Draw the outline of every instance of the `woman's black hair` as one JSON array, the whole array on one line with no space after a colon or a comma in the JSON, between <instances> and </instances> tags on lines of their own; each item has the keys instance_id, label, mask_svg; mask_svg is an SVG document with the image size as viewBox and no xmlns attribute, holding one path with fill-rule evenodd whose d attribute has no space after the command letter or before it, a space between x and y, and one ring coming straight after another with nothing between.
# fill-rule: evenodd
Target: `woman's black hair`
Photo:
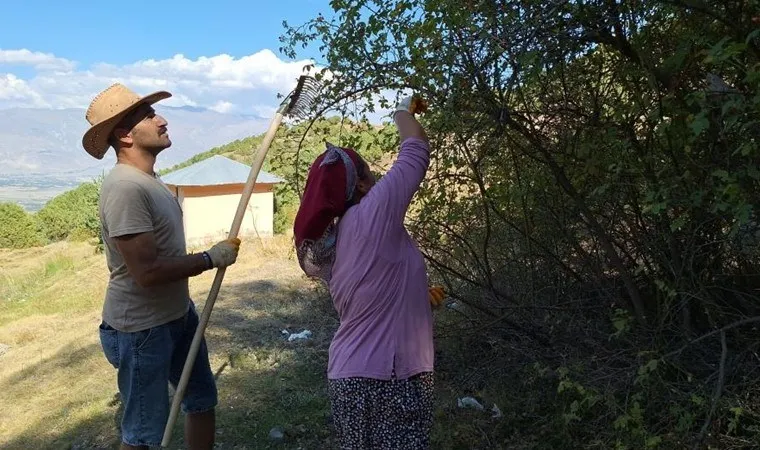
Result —
<instances>
[{"instance_id":1,"label":"woman's black hair","mask_svg":"<svg viewBox=\"0 0 760 450\"><path fill-rule=\"evenodd\" d=\"M356 168L357 172L357 180L364 180L371 174L368 170L368 163L359 155L360 160L361 164ZM347 207L354 206L357 202L354 201L355 193L358 186L354 186L354 194L347 202Z\"/></svg>"},{"instance_id":2,"label":"woman's black hair","mask_svg":"<svg viewBox=\"0 0 760 450\"><path fill-rule=\"evenodd\" d=\"M360 156L362 164L361 163L357 169L357 176L359 180L363 180L367 178L369 174L367 173L367 169L368 165L364 159Z\"/></svg>"}]
</instances>

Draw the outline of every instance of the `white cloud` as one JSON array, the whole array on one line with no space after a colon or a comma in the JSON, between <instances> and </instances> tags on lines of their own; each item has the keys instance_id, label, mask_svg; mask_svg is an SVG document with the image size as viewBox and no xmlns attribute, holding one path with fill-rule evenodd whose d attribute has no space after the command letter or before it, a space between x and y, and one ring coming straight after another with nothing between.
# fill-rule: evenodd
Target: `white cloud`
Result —
<instances>
[{"instance_id":1,"label":"white cloud","mask_svg":"<svg viewBox=\"0 0 760 450\"><path fill-rule=\"evenodd\" d=\"M27 49L13 50L6 50L0 49L0 65L31 66L39 70L51 70L67 72L73 70L77 64L64 58L57 57L50 53L34 52Z\"/></svg>"},{"instance_id":2,"label":"white cloud","mask_svg":"<svg viewBox=\"0 0 760 450\"><path fill-rule=\"evenodd\" d=\"M0 104L6 104L10 106L21 106L50 107L35 90L29 86L27 82L17 77L13 74L0 74Z\"/></svg>"},{"instance_id":3,"label":"white cloud","mask_svg":"<svg viewBox=\"0 0 760 450\"><path fill-rule=\"evenodd\" d=\"M74 62L49 54L22 50L0 50L0 68L4 65L33 67L36 72L30 77L23 78L18 74L0 72L0 109L12 107L86 108L93 97L113 83L120 82L142 95L161 89L172 92L173 97L163 102L168 105L201 107L223 112L254 114L272 111L279 104L278 93L287 94L295 85L297 77L303 73L303 68L313 61L284 61L267 49L238 58L225 54L191 59L179 54L164 60L147 59L120 66L107 63L99 63L86 68L78 68Z\"/></svg>"},{"instance_id":4,"label":"white cloud","mask_svg":"<svg viewBox=\"0 0 760 450\"><path fill-rule=\"evenodd\" d=\"M220 113L228 113L233 110L235 106L230 102L226 101L220 101L210 108L211 109Z\"/></svg>"},{"instance_id":5,"label":"white cloud","mask_svg":"<svg viewBox=\"0 0 760 450\"><path fill-rule=\"evenodd\" d=\"M295 87L297 77L304 74L304 67L309 66L308 73L313 75L321 71L323 67L314 67L312 60L284 61L268 49L237 58L226 54L191 59L181 54L162 60L148 59L117 66L103 61L87 67L80 67L72 61L50 54L23 49L19 50L0 50L0 109L15 107L58 108L86 108L94 96L113 83L120 82L142 95L158 90L168 90L174 95L161 103L170 106L186 106L209 109L222 113L247 114L269 119L282 101L276 94L286 94ZM380 109L376 102L378 110L369 116L373 123L388 119L389 111ZM3 73L4 66L25 68L24 78L20 73ZM374 96L375 102L382 95L394 103L395 92L384 91ZM324 76L328 80L337 74L326 72ZM340 106L326 115L338 113L342 110ZM352 115L353 107L349 107L346 113ZM35 72L28 77L29 66Z\"/></svg>"}]
</instances>

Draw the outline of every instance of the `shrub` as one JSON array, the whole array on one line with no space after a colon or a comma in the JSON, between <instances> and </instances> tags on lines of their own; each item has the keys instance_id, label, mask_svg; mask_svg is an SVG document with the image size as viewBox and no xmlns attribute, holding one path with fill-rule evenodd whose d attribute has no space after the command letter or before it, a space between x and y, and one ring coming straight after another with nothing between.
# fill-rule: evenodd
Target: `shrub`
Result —
<instances>
[{"instance_id":1,"label":"shrub","mask_svg":"<svg viewBox=\"0 0 760 450\"><path fill-rule=\"evenodd\" d=\"M0 203L0 247L17 249L38 246L42 245L43 241L42 237L32 216L25 211L21 206L15 203Z\"/></svg>"},{"instance_id":2,"label":"shrub","mask_svg":"<svg viewBox=\"0 0 760 450\"><path fill-rule=\"evenodd\" d=\"M101 181L99 179L91 182L87 182L50 200L36 215L42 231L47 239L54 242L66 239L79 240L85 240L99 236L98 199Z\"/></svg>"}]
</instances>

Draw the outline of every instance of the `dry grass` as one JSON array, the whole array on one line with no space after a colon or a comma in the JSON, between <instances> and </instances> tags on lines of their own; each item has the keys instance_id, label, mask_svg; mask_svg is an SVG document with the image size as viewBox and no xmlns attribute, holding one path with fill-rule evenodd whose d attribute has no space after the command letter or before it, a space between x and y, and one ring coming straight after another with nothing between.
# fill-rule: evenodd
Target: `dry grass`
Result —
<instances>
[{"instance_id":1,"label":"dry grass","mask_svg":"<svg viewBox=\"0 0 760 450\"><path fill-rule=\"evenodd\" d=\"M11 346L11 351L2 357L3 361L0 370L0 402L4 405L0 412L0 444L6 448L41 448L49 445L52 449L60 443L59 437L101 412L104 402L111 394L114 381L110 369L104 365L95 327L98 317L96 311L77 317L63 315L43 317L29 317L0 328L0 341ZM114 430L109 433L111 437L115 436Z\"/></svg>"},{"instance_id":2,"label":"dry grass","mask_svg":"<svg viewBox=\"0 0 760 450\"><path fill-rule=\"evenodd\" d=\"M9 449L51 448L112 448L118 440L117 422L119 413L115 374L102 355L97 330L107 274L103 255L96 255L87 244L61 243L42 249L3 253L0 313L0 342L11 348L0 360L0 447ZM304 433L303 424L321 418L320 428L326 429L323 414L325 404L321 381L324 365L324 343L328 342L335 322L328 313L314 316L313 311L328 304L315 298L310 283L299 275L296 262L288 258L290 244L284 237L267 240L244 242L238 263L227 271L207 332L213 369L217 372L220 392L220 448L228 448L224 442L245 443L251 448L269 448L268 434L270 427L279 426L296 430L293 440L325 436L322 432ZM213 277L212 271L191 280L191 291L199 310L203 309ZM289 327L294 331L308 327L315 332L315 339L308 343L286 343L280 330ZM284 407L283 400L301 409L301 414L285 410L276 413L272 410ZM173 447L180 448L183 439L178 425ZM292 425L294 416L302 422Z\"/></svg>"},{"instance_id":3,"label":"dry grass","mask_svg":"<svg viewBox=\"0 0 760 450\"><path fill-rule=\"evenodd\" d=\"M0 258L3 262L0 290L3 299L0 305L0 342L11 347L0 363L0 403L4 405L0 410L0 444L7 446L15 440L22 447L25 441L56 443L56 437L72 425L91 417L99 408L93 401L101 392L107 392L112 381L102 361L97 334L99 308L107 279L107 272L102 256L96 255L90 245L82 244L58 243L44 248L12 252L4 251Z\"/></svg>"},{"instance_id":4,"label":"dry grass","mask_svg":"<svg viewBox=\"0 0 760 450\"><path fill-rule=\"evenodd\" d=\"M117 396L116 373L103 356L97 333L107 275L104 258L86 244L61 243L39 250L1 253L0 343L11 347L0 359L0 449L93 449L116 448L119 438L120 403ZM219 391L217 449L324 449L333 447L325 379L328 347L338 321L327 296L301 275L288 237L267 240L245 239L238 263L228 269L206 333ZM443 368L437 375L438 397L434 442L435 449L520 448L489 441L487 430L495 425L489 415L456 409L456 397L471 391L467 375L472 369L473 341L460 348L453 346L449 355L440 359ZM190 290L200 312L204 306L214 274L208 272L191 280ZM312 330L312 340L287 342L281 330L296 332ZM284 428L286 443L272 443L267 436L272 427ZM180 420L174 431L171 449L183 448Z\"/></svg>"}]
</instances>

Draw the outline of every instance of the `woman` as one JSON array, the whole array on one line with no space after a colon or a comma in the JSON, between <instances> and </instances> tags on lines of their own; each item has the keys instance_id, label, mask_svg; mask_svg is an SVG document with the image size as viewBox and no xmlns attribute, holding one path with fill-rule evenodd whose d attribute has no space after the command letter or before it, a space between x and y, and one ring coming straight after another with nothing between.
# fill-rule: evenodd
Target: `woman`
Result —
<instances>
[{"instance_id":1,"label":"woman","mask_svg":"<svg viewBox=\"0 0 760 450\"><path fill-rule=\"evenodd\" d=\"M388 173L377 184L366 162L353 150L340 148L327 144L327 150L311 165L300 209L295 219L294 232L300 265L306 274L321 278L328 284L334 305L340 317L340 325L330 347L328 369L328 388L338 439L342 449L428 449L432 423L433 377L434 363L432 317L424 258L404 227L404 217L411 201L425 175L429 162L429 147L426 135L414 116L421 103L416 97L403 100L393 115L400 136L401 146L398 158Z\"/></svg>"}]
</instances>

